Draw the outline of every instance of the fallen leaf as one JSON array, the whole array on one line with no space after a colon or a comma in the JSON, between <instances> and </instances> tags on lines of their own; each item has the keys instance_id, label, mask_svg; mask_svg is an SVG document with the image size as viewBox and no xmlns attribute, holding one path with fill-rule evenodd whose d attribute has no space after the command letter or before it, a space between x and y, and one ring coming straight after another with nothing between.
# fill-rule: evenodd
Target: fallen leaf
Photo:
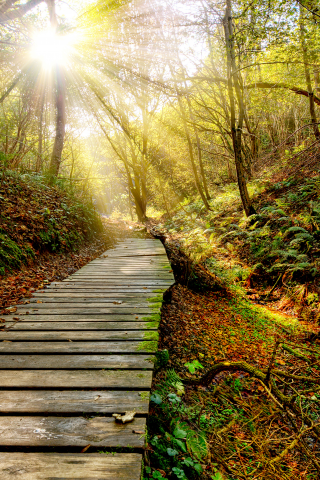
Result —
<instances>
[{"instance_id":1,"label":"fallen leaf","mask_svg":"<svg viewBox=\"0 0 320 480\"><path fill-rule=\"evenodd\" d=\"M122 422L123 424L126 423L132 422L136 413L135 411L130 411L132 412L125 412L125 414L123 415L115 413L112 415L115 419L116 422Z\"/></svg>"},{"instance_id":2,"label":"fallen leaf","mask_svg":"<svg viewBox=\"0 0 320 480\"><path fill-rule=\"evenodd\" d=\"M84 453L88 450L91 445L92 444L89 444L83 448L80 453Z\"/></svg>"},{"instance_id":3,"label":"fallen leaf","mask_svg":"<svg viewBox=\"0 0 320 480\"><path fill-rule=\"evenodd\" d=\"M17 311L17 307L8 307L5 309L8 313L9 312L13 313Z\"/></svg>"}]
</instances>

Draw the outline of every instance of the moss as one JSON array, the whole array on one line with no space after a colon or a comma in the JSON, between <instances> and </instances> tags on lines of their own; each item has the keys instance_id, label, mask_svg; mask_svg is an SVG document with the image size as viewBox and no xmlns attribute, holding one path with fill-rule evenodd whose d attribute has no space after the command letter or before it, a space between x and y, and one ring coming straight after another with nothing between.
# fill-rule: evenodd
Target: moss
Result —
<instances>
[{"instance_id":1,"label":"moss","mask_svg":"<svg viewBox=\"0 0 320 480\"><path fill-rule=\"evenodd\" d=\"M139 394L141 398L142 401L148 401L150 397L150 393L148 392L147 392L143 391L145 392L140 392Z\"/></svg>"},{"instance_id":2,"label":"moss","mask_svg":"<svg viewBox=\"0 0 320 480\"><path fill-rule=\"evenodd\" d=\"M20 267L22 263L26 263L29 258L34 258L34 252L31 247L27 245L23 248L19 246L16 242L4 234L0 233L0 264L1 272L5 273L5 268L11 269Z\"/></svg>"},{"instance_id":3,"label":"moss","mask_svg":"<svg viewBox=\"0 0 320 480\"><path fill-rule=\"evenodd\" d=\"M142 318L143 321L151 322L155 322L159 323L161 319L160 314L158 313L154 313Z\"/></svg>"},{"instance_id":4,"label":"moss","mask_svg":"<svg viewBox=\"0 0 320 480\"><path fill-rule=\"evenodd\" d=\"M149 340L158 341L159 337L159 336L158 332L154 331L150 331L152 332L145 332L144 334L144 338L145 340Z\"/></svg>"},{"instance_id":5,"label":"moss","mask_svg":"<svg viewBox=\"0 0 320 480\"><path fill-rule=\"evenodd\" d=\"M158 296L148 298L147 301L150 303L158 302L162 302L163 300L163 295L156 295Z\"/></svg>"},{"instance_id":6,"label":"moss","mask_svg":"<svg viewBox=\"0 0 320 480\"><path fill-rule=\"evenodd\" d=\"M145 328L150 329L158 329L159 325L159 322L149 322L145 327Z\"/></svg>"},{"instance_id":7,"label":"moss","mask_svg":"<svg viewBox=\"0 0 320 480\"><path fill-rule=\"evenodd\" d=\"M158 342L156 341L144 341L136 347L136 351L142 351L151 352L155 352L157 349Z\"/></svg>"}]
</instances>

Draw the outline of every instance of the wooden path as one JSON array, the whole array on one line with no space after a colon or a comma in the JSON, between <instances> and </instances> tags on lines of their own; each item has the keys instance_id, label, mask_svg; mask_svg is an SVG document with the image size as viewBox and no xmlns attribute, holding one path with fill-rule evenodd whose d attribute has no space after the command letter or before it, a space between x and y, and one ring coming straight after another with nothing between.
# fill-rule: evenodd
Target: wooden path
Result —
<instances>
[{"instance_id":1,"label":"wooden path","mask_svg":"<svg viewBox=\"0 0 320 480\"><path fill-rule=\"evenodd\" d=\"M6 317L5 327L0 332L0 476L1 480L13 479L34 480L92 479L140 480L142 453L152 377L154 353L157 347L157 316L159 305L150 300L173 284L173 277L165 251L160 241L151 239L131 239L122 242L62 282L53 283L46 289L35 292L34 297L19 305L16 314ZM112 413L137 412L133 422L122 425L115 422ZM125 453L101 454L97 450L119 451L121 446ZM89 445L94 453L81 453L82 449ZM135 453L127 453L133 448Z\"/></svg>"}]
</instances>

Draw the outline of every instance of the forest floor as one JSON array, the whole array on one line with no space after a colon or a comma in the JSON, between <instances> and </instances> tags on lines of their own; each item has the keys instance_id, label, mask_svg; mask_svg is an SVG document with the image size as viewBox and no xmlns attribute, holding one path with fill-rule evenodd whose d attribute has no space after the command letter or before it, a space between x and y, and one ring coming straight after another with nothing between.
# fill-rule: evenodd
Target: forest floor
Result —
<instances>
[{"instance_id":1,"label":"forest floor","mask_svg":"<svg viewBox=\"0 0 320 480\"><path fill-rule=\"evenodd\" d=\"M165 294L159 330L159 346L149 422L149 441L146 459L145 478L191 480L195 479L230 480L320 479L320 346L319 335L320 303L319 275L320 229L320 175L308 165L296 169L298 174L287 169L287 175L280 171L268 180L250 187L258 214L245 220L235 186L227 186L225 192L211 201L212 211L205 212L200 202L185 204L178 212L149 223L164 241L170 255L189 257L190 263L185 269L188 273L180 282L181 268L175 272L176 284ZM216 289L206 287L196 265L219 280Z\"/></svg>"},{"instance_id":2,"label":"forest floor","mask_svg":"<svg viewBox=\"0 0 320 480\"><path fill-rule=\"evenodd\" d=\"M177 283L170 290L170 300L164 301L159 331L159 349L149 423L149 455L146 470L148 478L236 480L245 479L319 479L318 426L320 394L320 344L312 326L301 325L296 317L280 313L252 303L246 296L228 288L224 291L198 291ZM213 371L211 378L205 378L204 373ZM268 370L271 377L266 380Z\"/></svg>"}]
</instances>

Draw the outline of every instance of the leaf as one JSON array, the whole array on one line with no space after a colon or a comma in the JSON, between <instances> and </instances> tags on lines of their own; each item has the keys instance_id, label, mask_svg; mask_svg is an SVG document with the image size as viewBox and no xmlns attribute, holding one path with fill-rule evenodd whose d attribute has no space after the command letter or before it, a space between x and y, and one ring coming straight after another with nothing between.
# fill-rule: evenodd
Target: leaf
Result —
<instances>
[{"instance_id":1,"label":"leaf","mask_svg":"<svg viewBox=\"0 0 320 480\"><path fill-rule=\"evenodd\" d=\"M123 415L115 413L112 415L115 419L116 422L120 422L124 424L127 423L132 422L136 413L135 411L131 411L129 412L125 412L125 414Z\"/></svg>"},{"instance_id":2,"label":"leaf","mask_svg":"<svg viewBox=\"0 0 320 480\"><path fill-rule=\"evenodd\" d=\"M173 439L174 444L178 446L181 450L181 451L185 453L187 450L186 451L186 446L184 442L176 438Z\"/></svg>"},{"instance_id":3,"label":"leaf","mask_svg":"<svg viewBox=\"0 0 320 480\"><path fill-rule=\"evenodd\" d=\"M91 445L92 444L89 444L83 448L80 453L84 453L88 450Z\"/></svg>"},{"instance_id":4,"label":"leaf","mask_svg":"<svg viewBox=\"0 0 320 480\"><path fill-rule=\"evenodd\" d=\"M150 400L155 403L159 405L162 403L162 399L160 395L156 393L155 393L151 395Z\"/></svg>"},{"instance_id":5,"label":"leaf","mask_svg":"<svg viewBox=\"0 0 320 480\"><path fill-rule=\"evenodd\" d=\"M196 369L202 368L200 369L203 369L204 368L201 363L197 360L193 360L193 362L189 362L185 363L185 366L190 370L188 371L192 374L195 373Z\"/></svg>"},{"instance_id":6,"label":"leaf","mask_svg":"<svg viewBox=\"0 0 320 480\"><path fill-rule=\"evenodd\" d=\"M190 430L187 435L186 444L187 442L187 447L190 453L192 453L200 462L207 454L207 448L205 434L202 432L198 433Z\"/></svg>"},{"instance_id":7,"label":"leaf","mask_svg":"<svg viewBox=\"0 0 320 480\"><path fill-rule=\"evenodd\" d=\"M211 476L211 479L214 480L224 480L224 478L222 474L223 473L217 472L216 471L215 475Z\"/></svg>"},{"instance_id":8,"label":"leaf","mask_svg":"<svg viewBox=\"0 0 320 480\"><path fill-rule=\"evenodd\" d=\"M179 426L176 426L173 432L174 437L175 437L179 439L185 439L187 436L187 432L182 429L179 428Z\"/></svg>"},{"instance_id":9,"label":"leaf","mask_svg":"<svg viewBox=\"0 0 320 480\"><path fill-rule=\"evenodd\" d=\"M167 448L167 452L169 456L176 456L179 452L176 450L171 448Z\"/></svg>"},{"instance_id":10,"label":"leaf","mask_svg":"<svg viewBox=\"0 0 320 480\"><path fill-rule=\"evenodd\" d=\"M164 478L160 472L158 471L154 471L152 477L153 479L160 480Z\"/></svg>"}]
</instances>

